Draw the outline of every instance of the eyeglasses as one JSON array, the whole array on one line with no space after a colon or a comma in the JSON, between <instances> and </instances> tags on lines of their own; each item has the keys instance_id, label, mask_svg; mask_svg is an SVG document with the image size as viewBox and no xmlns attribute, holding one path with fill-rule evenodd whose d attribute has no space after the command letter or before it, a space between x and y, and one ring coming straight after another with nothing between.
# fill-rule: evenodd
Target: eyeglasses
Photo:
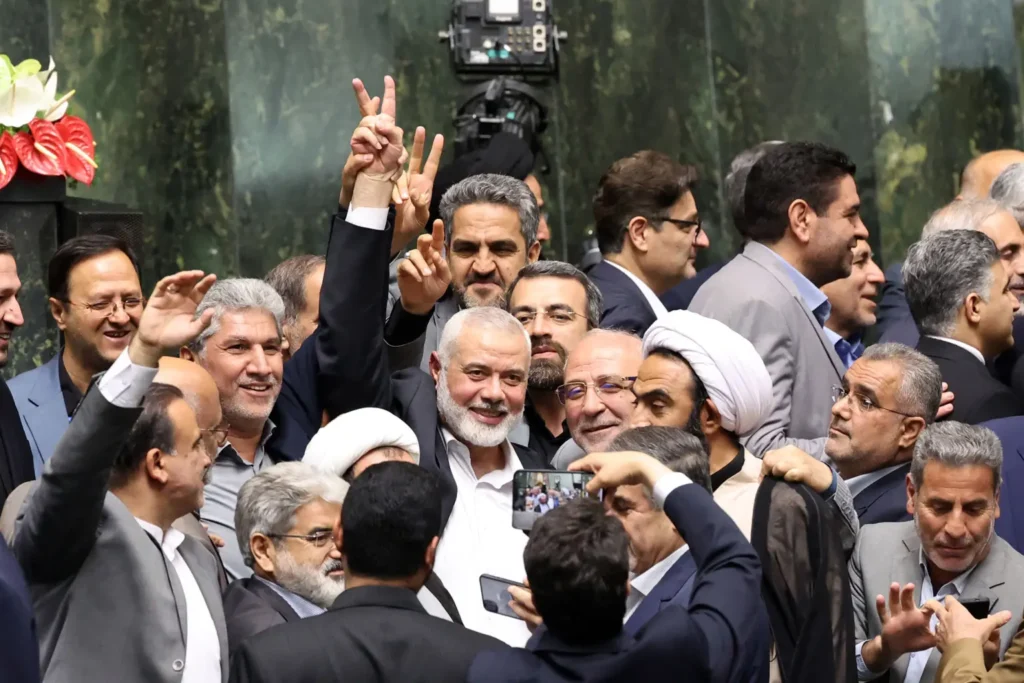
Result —
<instances>
[{"instance_id":1,"label":"eyeglasses","mask_svg":"<svg viewBox=\"0 0 1024 683\"><path fill-rule=\"evenodd\" d=\"M685 231L696 228L693 232L694 236L695 237L699 235L702 229L702 221L699 217L695 220L691 220L677 219L666 216L656 216L655 220L673 223L675 225Z\"/></svg>"},{"instance_id":2,"label":"eyeglasses","mask_svg":"<svg viewBox=\"0 0 1024 683\"><path fill-rule=\"evenodd\" d=\"M833 403L837 403L844 398L849 397L854 408L861 412L871 412L872 410L879 409L905 417L916 417L916 416L905 413L879 405L869 398L849 391L841 386L832 386L832 395Z\"/></svg>"},{"instance_id":3,"label":"eyeglasses","mask_svg":"<svg viewBox=\"0 0 1024 683\"><path fill-rule=\"evenodd\" d=\"M136 313L145 305L145 299L140 297L130 297L122 300L116 299L92 303L78 303L68 300L64 303L84 309L95 315L105 317L110 317L116 310L119 305L126 314Z\"/></svg>"},{"instance_id":4,"label":"eyeglasses","mask_svg":"<svg viewBox=\"0 0 1024 683\"><path fill-rule=\"evenodd\" d=\"M200 429L201 433L207 434L211 435L217 448L221 448L227 443L229 426L205 429Z\"/></svg>"},{"instance_id":5,"label":"eyeglasses","mask_svg":"<svg viewBox=\"0 0 1024 683\"><path fill-rule=\"evenodd\" d=\"M556 325L567 325L571 323L582 314L576 312L566 308L558 308L539 311L525 310L518 311L512 315L524 326L531 324L539 314Z\"/></svg>"},{"instance_id":6,"label":"eyeglasses","mask_svg":"<svg viewBox=\"0 0 1024 683\"><path fill-rule=\"evenodd\" d=\"M318 548L324 548L329 542L333 542L333 532L330 530L317 530L305 535L289 534L268 534L267 536L274 539L287 538L293 538L302 540Z\"/></svg>"},{"instance_id":7,"label":"eyeglasses","mask_svg":"<svg viewBox=\"0 0 1024 683\"><path fill-rule=\"evenodd\" d=\"M580 401L585 397L589 388L594 388L598 395L614 395L631 388L637 377L606 376L600 378L593 384L580 381L566 383L556 389L556 395L559 401L563 404Z\"/></svg>"}]
</instances>

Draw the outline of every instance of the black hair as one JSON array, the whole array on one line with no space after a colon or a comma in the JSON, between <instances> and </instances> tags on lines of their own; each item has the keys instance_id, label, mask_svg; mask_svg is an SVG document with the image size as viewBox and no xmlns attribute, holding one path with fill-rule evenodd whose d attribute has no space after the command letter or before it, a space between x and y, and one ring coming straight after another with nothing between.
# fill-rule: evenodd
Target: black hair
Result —
<instances>
[{"instance_id":1,"label":"black hair","mask_svg":"<svg viewBox=\"0 0 1024 683\"><path fill-rule=\"evenodd\" d=\"M181 390L174 386L160 383L153 383L146 392L142 406L142 412L129 432L119 452L115 458L110 479L110 487L118 487L127 483L145 460L147 453L154 448L173 455L175 448L175 427L168 413L169 406L176 400L185 400Z\"/></svg>"},{"instance_id":2,"label":"black hair","mask_svg":"<svg viewBox=\"0 0 1024 683\"><path fill-rule=\"evenodd\" d=\"M635 451L647 454L673 471L684 474L694 483L711 492L711 487L709 455L706 446L699 437L686 428L659 426L644 426L629 429L619 434L611 443L608 451Z\"/></svg>"},{"instance_id":3,"label":"black hair","mask_svg":"<svg viewBox=\"0 0 1024 683\"><path fill-rule=\"evenodd\" d=\"M119 237L105 234L91 234L73 238L60 245L49 261L47 277L48 296L61 301L68 301L68 284L71 271L75 266L86 260L115 251L121 251L128 257L137 273L139 273L139 265L135 254L128 242Z\"/></svg>"}]
</instances>

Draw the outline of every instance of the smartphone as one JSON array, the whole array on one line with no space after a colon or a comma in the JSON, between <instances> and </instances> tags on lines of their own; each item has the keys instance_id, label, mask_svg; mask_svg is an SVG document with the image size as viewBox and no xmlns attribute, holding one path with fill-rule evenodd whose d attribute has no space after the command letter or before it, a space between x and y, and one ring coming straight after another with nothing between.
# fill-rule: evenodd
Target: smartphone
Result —
<instances>
[{"instance_id":1,"label":"smartphone","mask_svg":"<svg viewBox=\"0 0 1024 683\"><path fill-rule=\"evenodd\" d=\"M990 607L990 601L987 599L979 599L964 600L961 603L975 619L980 620L984 619L989 615Z\"/></svg>"},{"instance_id":2,"label":"smartphone","mask_svg":"<svg viewBox=\"0 0 1024 683\"><path fill-rule=\"evenodd\" d=\"M509 587L514 586L526 588L523 584L487 574L482 574L479 579L483 606L486 611L518 619L521 618L508 606L512 598L508 591Z\"/></svg>"},{"instance_id":3,"label":"smartphone","mask_svg":"<svg viewBox=\"0 0 1024 683\"><path fill-rule=\"evenodd\" d=\"M580 497L591 497L584 487L594 477L593 473L544 470L518 470L514 474L513 489L512 526L517 529L529 531L537 519L545 513Z\"/></svg>"}]
</instances>

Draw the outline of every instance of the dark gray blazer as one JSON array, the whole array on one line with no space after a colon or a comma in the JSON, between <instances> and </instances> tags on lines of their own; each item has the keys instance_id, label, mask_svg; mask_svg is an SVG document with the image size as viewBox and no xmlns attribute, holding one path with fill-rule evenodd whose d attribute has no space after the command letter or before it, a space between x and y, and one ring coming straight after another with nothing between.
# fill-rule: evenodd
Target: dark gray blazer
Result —
<instances>
[{"instance_id":1,"label":"dark gray blazer","mask_svg":"<svg viewBox=\"0 0 1024 683\"><path fill-rule=\"evenodd\" d=\"M180 683L185 657L187 627L184 593L176 573L153 538L141 526L121 501L107 490L112 463L125 436L142 410L118 407L105 400L94 381L21 512L13 548L29 584L37 619L43 675L47 683L80 683L84 681L168 683ZM205 598L219 636L223 681L228 679L228 643L215 559L196 539L188 535L178 549L193 574Z\"/></svg>"}]
</instances>

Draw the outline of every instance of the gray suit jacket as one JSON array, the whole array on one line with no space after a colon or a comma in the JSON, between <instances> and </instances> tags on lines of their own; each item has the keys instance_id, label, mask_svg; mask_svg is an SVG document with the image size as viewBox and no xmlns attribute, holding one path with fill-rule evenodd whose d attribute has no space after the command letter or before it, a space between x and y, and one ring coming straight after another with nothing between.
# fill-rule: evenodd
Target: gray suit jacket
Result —
<instances>
[{"instance_id":1,"label":"gray suit jacket","mask_svg":"<svg viewBox=\"0 0 1024 683\"><path fill-rule=\"evenodd\" d=\"M890 583L915 584L915 601L920 605L921 587L924 579L920 563L920 541L913 521L895 523L878 523L861 527L854 553L850 560L849 569L857 643L873 638L881 633L881 624L875 606L875 596L888 596ZM1020 622L1024 605L1024 587L1018 579L1024 574L1024 557L995 535L989 554L969 575L960 599L988 599L991 613L1009 609L1014 615L1001 630L1000 656L1006 651ZM910 658L909 653L899 658L890 670L889 682L901 683L905 677ZM937 649L931 653L921 680L926 683L934 680L941 656Z\"/></svg>"},{"instance_id":2,"label":"gray suit jacket","mask_svg":"<svg viewBox=\"0 0 1024 683\"><path fill-rule=\"evenodd\" d=\"M767 451L791 444L817 457L822 457L831 417L831 387L841 383L845 368L814 316L808 309L784 267L767 247L751 241L742 253L727 264L701 287L692 301L689 310L724 323L750 341L761 355L773 381L774 409L762 426L742 441L754 455L761 457Z\"/></svg>"},{"instance_id":3,"label":"gray suit jacket","mask_svg":"<svg viewBox=\"0 0 1024 683\"><path fill-rule=\"evenodd\" d=\"M59 381L59 352L51 360L39 367L16 376L8 384L23 422L25 432L31 448L36 476L41 476L46 461L52 456L58 443L68 428L69 421Z\"/></svg>"},{"instance_id":4,"label":"gray suit jacket","mask_svg":"<svg viewBox=\"0 0 1024 683\"><path fill-rule=\"evenodd\" d=\"M413 341L403 345L395 346L388 345L389 368L392 373L403 369L418 367L429 374L429 359L432 352L437 350L441 334L446 324L460 309L454 297L448 296L438 301L434 308L429 322L423 335ZM398 288L396 270L400 259L392 262L386 311L386 319L390 320L396 306L400 306L400 292Z\"/></svg>"},{"instance_id":5,"label":"gray suit jacket","mask_svg":"<svg viewBox=\"0 0 1024 683\"><path fill-rule=\"evenodd\" d=\"M106 490L112 464L122 442L142 410L116 407L105 399L94 383L81 403L73 421L24 506L12 547L29 583L39 630L41 664L46 683L79 683L83 681L180 683L185 657L187 626L184 594L176 573L159 547L120 500ZM228 643L215 559L193 538L188 535L178 549L198 583L218 631L223 682L228 676Z\"/></svg>"}]
</instances>

